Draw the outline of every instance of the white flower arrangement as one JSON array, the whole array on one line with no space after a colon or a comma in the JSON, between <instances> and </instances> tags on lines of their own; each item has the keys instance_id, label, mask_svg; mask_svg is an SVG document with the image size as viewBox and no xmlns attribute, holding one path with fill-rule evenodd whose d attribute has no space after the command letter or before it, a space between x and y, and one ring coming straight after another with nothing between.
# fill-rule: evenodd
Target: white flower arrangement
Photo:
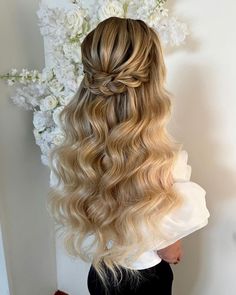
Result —
<instances>
[{"instance_id":1,"label":"white flower arrangement","mask_svg":"<svg viewBox=\"0 0 236 295\"><path fill-rule=\"evenodd\" d=\"M148 25L152 27L157 31L164 46L177 46L183 44L188 33L187 25L180 22L174 17L168 16L168 11L165 7L166 0L120 0L99 0L98 5L90 11L83 7L83 1L68 1L68 6L64 8L51 8L41 3L37 12L41 34L46 38L50 49L48 53L51 61L51 65L44 68L42 72L35 70L30 71L25 68L20 72L13 68L9 73L0 76L0 79L6 80L10 86L16 86L16 93L11 97L15 104L27 110L33 110L33 131L37 145L39 145L42 153L41 158L41 162L49 167L48 156L50 149L62 142L64 137L61 130L58 115L74 96L83 78L83 69L81 61L81 54L80 45L86 35L101 21L109 17L114 16L124 17L144 20Z\"/></svg>"}]
</instances>

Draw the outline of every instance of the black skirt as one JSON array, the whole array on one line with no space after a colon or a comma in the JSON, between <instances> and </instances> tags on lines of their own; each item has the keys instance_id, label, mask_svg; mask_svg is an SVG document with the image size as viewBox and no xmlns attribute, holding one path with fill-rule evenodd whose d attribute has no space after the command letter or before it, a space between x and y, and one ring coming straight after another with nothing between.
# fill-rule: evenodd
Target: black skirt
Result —
<instances>
[{"instance_id":1,"label":"black skirt","mask_svg":"<svg viewBox=\"0 0 236 295\"><path fill-rule=\"evenodd\" d=\"M130 281L125 279L125 273L122 272L123 276L122 280L117 287L110 284L109 289L109 293L105 292L105 289L93 266L91 265L88 275L87 280L87 285L90 295L134 295L132 294L141 295L172 295L173 272L171 267L169 263L163 260L161 262L154 266L150 268L138 270L142 275L143 279L136 285L132 284Z\"/></svg>"}]
</instances>

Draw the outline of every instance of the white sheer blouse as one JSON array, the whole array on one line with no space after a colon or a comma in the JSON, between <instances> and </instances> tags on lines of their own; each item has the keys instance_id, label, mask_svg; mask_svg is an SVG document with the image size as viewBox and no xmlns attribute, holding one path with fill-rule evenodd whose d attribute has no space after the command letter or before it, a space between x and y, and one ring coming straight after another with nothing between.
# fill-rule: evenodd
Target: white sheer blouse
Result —
<instances>
[{"instance_id":1,"label":"white sheer blouse","mask_svg":"<svg viewBox=\"0 0 236 295\"><path fill-rule=\"evenodd\" d=\"M207 208L205 199L206 191L198 184L196 182L190 181L191 173L191 166L187 164L188 158L188 154L186 150L182 150L180 153L173 170L174 184L175 189L179 191L184 198L184 202L182 206L163 218L160 225L162 229L167 235L168 239L164 240L156 238L153 246L150 250L143 253L129 268L136 269L144 269L149 268L161 262L161 258L157 255L157 250L164 248L174 243L184 237L202 228L207 225L210 214Z\"/></svg>"}]
</instances>

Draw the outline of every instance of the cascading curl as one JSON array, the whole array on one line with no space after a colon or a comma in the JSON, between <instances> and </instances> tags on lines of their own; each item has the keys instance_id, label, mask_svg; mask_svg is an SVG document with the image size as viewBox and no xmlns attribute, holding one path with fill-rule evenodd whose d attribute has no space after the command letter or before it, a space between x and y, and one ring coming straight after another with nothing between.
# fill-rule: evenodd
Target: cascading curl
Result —
<instances>
[{"instance_id":1,"label":"cascading curl","mask_svg":"<svg viewBox=\"0 0 236 295\"><path fill-rule=\"evenodd\" d=\"M171 113L170 93L165 89L166 70L161 46L157 33L143 21L126 18L111 17L101 22L86 36L81 45L82 59L85 75L75 96L60 114L61 125L65 135L65 141L50 152L51 168L62 186L53 187L49 193L48 210L64 234L64 243L68 253L93 264L105 287L108 287L107 275L103 268L104 264L110 269L117 283L118 273L123 266L128 277L138 283L141 278L139 271L128 268L144 251L150 250L157 236L165 238L165 233L161 232L158 225L164 215L181 205L181 197L173 188L172 170L182 146L173 139L165 128ZM86 238L95 238L89 245L84 246ZM112 239L112 247L107 246ZM147 229L143 233L143 226Z\"/></svg>"}]
</instances>

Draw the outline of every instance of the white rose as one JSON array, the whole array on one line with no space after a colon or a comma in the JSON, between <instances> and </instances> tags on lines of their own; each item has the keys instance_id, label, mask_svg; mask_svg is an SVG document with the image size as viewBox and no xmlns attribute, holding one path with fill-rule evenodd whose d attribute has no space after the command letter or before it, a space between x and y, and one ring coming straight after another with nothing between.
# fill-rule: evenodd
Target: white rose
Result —
<instances>
[{"instance_id":1,"label":"white rose","mask_svg":"<svg viewBox=\"0 0 236 295\"><path fill-rule=\"evenodd\" d=\"M82 33L83 29L83 23L85 15L85 10L79 7L75 8L77 9L71 10L69 11L66 16L66 24L65 22L66 27L70 30L71 34L71 37L73 37L80 33Z\"/></svg>"},{"instance_id":2,"label":"white rose","mask_svg":"<svg viewBox=\"0 0 236 295\"><path fill-rule=\"evenodd\" d=\"M114 1L106 0L108 1L104 1L100 2L100 6L98 9L98 17L100 21L101 21L112 16L124 17L124 13L123 4L118 1Z\"/></svg>"},{"instance_id":3,"label":"white rose","mask_svg":"<svg viewBox=\"0 0 236 295\"><path fill-rule=\"evenodd\" d=\"M53 114L53 119L57 126L61 127L61 123L59 119L59 115L64 108L64 106L59 106L61 107L56 107L58 108L54 109Z\"/></svg>"},{"instance_id":4,"label":"white rose","mask_svg":"<svg viewBox=\"0 0 236 295\"><path fill-rule=\"evenodd\" d=\"M58 102L57 98L55 96L51 95L50 95L46 97L40 101L40 110L43 111L51 110L55 108L57 106Z\"/></svg>"},{"instance_id":5,"label":"white rose","mask_svg":"<svg viewBox=\"0 0 236 295\"><path fill-rule=\"evenodd\" d=\"M58 133L54 135L52 142L54 145L59 145L63 142L64 138L64 136L62 132L60 133Z\"/></svg>"},{"instance_id":6,"label":"white rose","mask_svg":"<svg viewBox=\"0 0 236 295\"><path fill-rule=\"evenodd\" d=\"M48 86L50 90L55 96L59 96L63 90L64 86L56 79L51 80L49 83L48 81Z\"/></svg>"},{"instance_id":7,"label":"white rose","mask_svg":"<svg viewBox=\"0 0 236 295\"><path fill-rule=\"evenodd\" d=\"M52 125L52 121L50 112L39 111L35 111L33 115L33 124L35 128L39 131L43 131L44 130L48 127Z\"/></svg>"}]
</instances>

